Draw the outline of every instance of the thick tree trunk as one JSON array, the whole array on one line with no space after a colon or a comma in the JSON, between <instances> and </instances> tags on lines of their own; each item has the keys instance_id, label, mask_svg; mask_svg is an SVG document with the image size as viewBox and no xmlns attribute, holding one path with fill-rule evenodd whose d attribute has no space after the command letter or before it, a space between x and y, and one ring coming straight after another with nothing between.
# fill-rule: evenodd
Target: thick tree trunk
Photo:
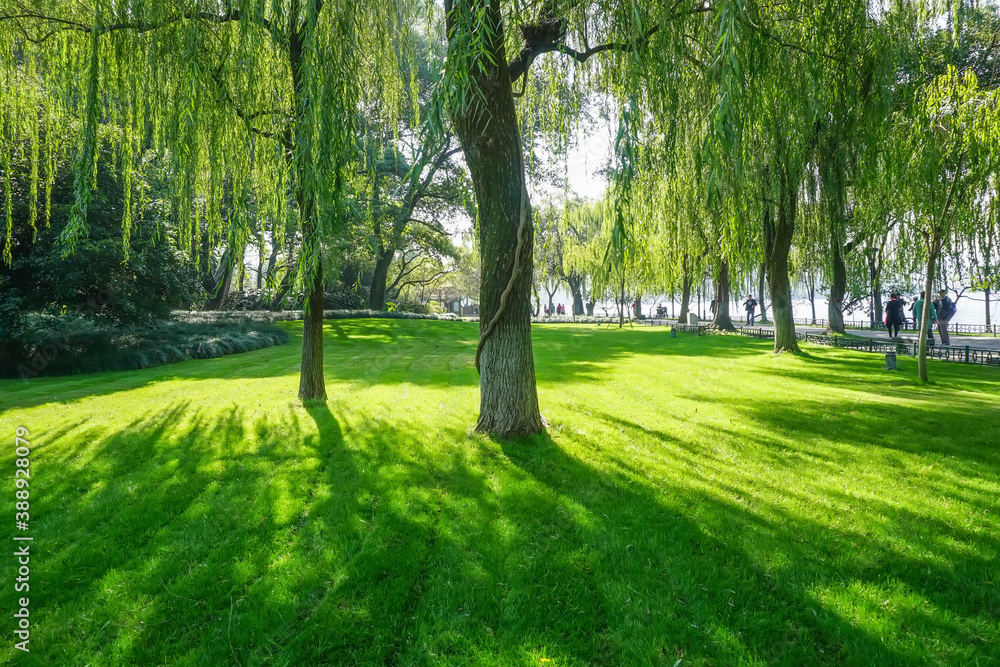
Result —
<instances>
[{"instance_id":1,"label":"thick tree trunk","mask_svg":"<svg viewBox=\"0 0 1000 667\"><path fill-rule=\"evenodd\" d=\"M230 293L232 280L233 266L233 253L227 248L220 260L220 265L214 279L214 287L210 294L205 306L206 310L218 310Z\"/></svg>"},{"instance_id":2,"label":"thick tree trunk","mask_svg":"<svg viewBox=\"0 0 1000 667\"><path fill-rule=\"evenodd\" d=\"M388 274L395 253L390 250L386 250L381 252L376 262L370 288L369 309L378 311L385 310L386 306L386 291Z\"/></svg>"},{"instance_id":3,"label":"thick tree trunk","mask_svg":"<svg viewBox=\"0 0 1000 667\"><path fill-rule=\"evenodd\" d=\"M716 289L715 295L716 307L714 318L711 326L716 329L727 330L736 330L730 315L730 296L731 284L729 266L728 262L723 261L719 267L717 280L715 281Z\"/></svg>"},{"instance_id":4,"label":"thick tree trunk","mask_svg":"<svg viewBox=\"0 0 1000 667\"><path fill-rule=\"evenodd\" d=\"M790 284L788 270L788 258L794 232L795 194L789 186L789 175L780 172L779 200L776 217L772 218L771 206L765 202L764 215L766 271L772 303L772 315L775 328L774 353L799 352L796 338Z\"/></svg>"},{"instance_id":5,"label":"thick tree trunk","mask_svg":"<svg viewBox=\"0 0 1000 667\"><path fill-rule=\"evenodd\" d=\"M837 333L842 334L846 333L843 314L843 301L846 294L847 282L846 264L839 239L831 234L831 245L832 271L830 293L828 304L828 320L827 333Z\"/></svg>"},{"instance_id":6,"label":"thick tree trunk","mask_svg":"<svg viewBox=\"0 0 1000 667\"><path fill-rule=\"evenodd\" d=\"M321 266L313 277L313 285L309 291L306 299L303 331L299 396L303 400L315 399L326 400L326 395L323 368L323 317L324 291Z\"/></svg>"},{"instance_id":7,"label":"thick tree trunk","mask_svg":"<svg viewBox=\"0 0 1000 667\"><path fill-rule=\"evenodd\" d=\"M583 278L570 274L567 279L573 299L573 316L579 316L584 314L584 305L582 291Z\"/></svg>"},{"instance_id":8,"label":"thick tree trunk","mask_svg":"<svg viewBox=\"0 0 1000 667\"><path fill-rule=\"evenodd\" d=\"M637 295L636 299L633 305L633 314L636 319L640 318L641 312L641 295Z\"/></svg>"},{"instance_id":9,"label":"thick tree trunk","mask_svg":"<svg viewBox=\"0 0 1000 667\"><path fill-rule=\"evenodd\" d=\"M681 308L677 315L677 321L683 324L687 324L687 317L690 310L689 304L691 303L691 278L685 274L681 284Z\"/></svg>"},{"instance_id":10,"label":"thick tree trunk","mask_svg":"<svg viewBox=\"0 0 1000 667\"><path fill-rule=\"evenodd\" d=\"M592 297L586 304L587 316L593 316L596 302Z\"/></svg>"},{"instance_id":11,"label":"thick tree trunk","mask_svg":"<svg viewBox=\"0 0 1000 667\"><path fill-rule=\"evenodd\" d=\"M480 307L480 336L484 334L500 307L501 296L512 277L521 228L520 263L503 311L496 322L490 336L484 340L480 356L481 398L477 431L501 437L540 433L543 428L538 406L530 326L530 293L532 273L533 225L526 187L521 143L504 45L504 37L499 3L482 0L456 0L455 4L469 3L473 15L481 14L488 27L483 29L485 58L475 63L471 74L478 91L468 95L466 105L454 113L453 120L475 189L479 214L482 273ZM449 33L453 41L469 27L456 25L459 6L448 14Z\"/></svg>"}]
</instances>

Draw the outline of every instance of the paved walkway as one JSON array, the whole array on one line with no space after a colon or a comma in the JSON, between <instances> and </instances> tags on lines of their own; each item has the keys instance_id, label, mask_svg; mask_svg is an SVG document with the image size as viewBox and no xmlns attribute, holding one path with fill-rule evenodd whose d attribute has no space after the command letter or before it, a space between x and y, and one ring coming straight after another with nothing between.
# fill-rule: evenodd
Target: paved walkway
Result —
<instances>
[{"instance_id":1,"label":"paved walkway","mask_svg":"<svg viewBox=\"0 0 1000 667\"><path fill-rule=\"evenodd\" d=\"M951 347L963 347L967 346L975 348L995 350L1000 351L1000 337L959 335L950 334ZM847 329L848 334L889 342L891 338L884 332L859 329ZM800 333L821 334L825 331L824 327L796 325L796 332ZM917 341L917 333L912 332L904 332L899 335L898 340L911 344ZM773 324L769 323L765 325L757 324L750 328L774 330ZM935 328L935 342L940 345L940 337ZM673 323L673 321L664 320L663 323ZM710 323L703 320L702 324Z\"/></svg>"}]
</instances>

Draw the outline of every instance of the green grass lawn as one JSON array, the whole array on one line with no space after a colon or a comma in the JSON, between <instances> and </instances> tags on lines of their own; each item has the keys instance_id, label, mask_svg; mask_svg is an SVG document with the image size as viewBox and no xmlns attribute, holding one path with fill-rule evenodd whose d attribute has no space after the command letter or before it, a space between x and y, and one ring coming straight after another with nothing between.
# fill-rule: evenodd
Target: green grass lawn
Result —
<instances>
[{"instance_id":1,"label":"green grass lawn","mask_svg":"<svg viewBox=\"0 0 1000 667\"><path fill-rule=\"evenodd\" d=\"M329 403L304 407L296 400L300 324L291 344L218 359L105 375L0 382L0 433L7 434L1 495L14 533L14 427L31 430L31 654L13 650L13 546L0 558L3 659L38 665L621 665L1000 664L1000 370L930 362L933 386L916 385L916 360L901 358L901 373L883 372L881 356L806 345L803 357L769 355L770 342L734 337L669 337L667 329L547 325L534 327L539 394L549 436L508 443L473 434L479 394L472 361L478 325L465 323L363 320L329 322L325 333Z\"/></svg>"}]
</instances>

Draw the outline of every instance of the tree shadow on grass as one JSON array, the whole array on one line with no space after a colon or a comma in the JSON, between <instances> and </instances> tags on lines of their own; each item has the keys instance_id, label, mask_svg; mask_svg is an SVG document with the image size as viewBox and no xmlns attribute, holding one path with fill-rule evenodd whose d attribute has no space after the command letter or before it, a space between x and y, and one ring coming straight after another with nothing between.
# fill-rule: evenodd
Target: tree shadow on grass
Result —
<instances>
[{"instance_id":1,"label":"tree shadow on grass","mask_svg":"<svg viewBox=\"0 0 1000 667\"><path fill-rule=\"evenodd\" d=\"M981 585L991 574L991 554L997 553L998 541L887 503L868 504L867 513L883 516L908 543L899 549L889 541L852 529L833 529L803 513L794 515L753 502L726 501L716 479L703 478L701 487L665 488L627 464L601 471L564 453L554 442L499 443L506 457L558 494L584 506L601 530L592 545L605 561L606 598L620 602L615 628L625 626L648 647L649 637L668 627L667 635L698 651L697 655L726 664L754 659L769 664L920 664L929 656L891 648L873 628L861 628L844 616L845 605L834 606L817 595L824 591L834 598L838 591L859 588L873 595L894 581L909 595L928 598L934 606L887 611L876 605L898 628L937 628L937 633L970 650L967 657L989 653L990 640L971 629L989 627L1000 604L996 592ZM752 492L761 481L750 477L727 490L738 498ZM835 491L817 488L816 495L836 497ZM750 625L762 617L770 620L765 626ZM714 455L707 449L700 456L711 461ZM851 604L865 597L854 595Z\"/></svg>"},{"instance_id":2,"label":"tree shadow on grass","mask_svg":"<svg viewBox=\"0 0 1000 667\"><path fill-rule=\"evenodd\" d=\"M955 579L961 596L985 565L951 548L946 538L966 539L941 522L928 524L943 540L923 547L957 565L906 556L855 530L831 530L804 517L756 511L725 495L694 487L653 481L648 465L688 465L695 457L717 470L726 468L720 454L673 435L661 444L665 458L631 460L594 439L581 439L598 464L571 456L549 438L497 443L445 425L432 432L400 415L390 422L316 402L254 418L239 410L221 414L181 401L148 412L115 434L82 424L51 441L39 463L32 499L36 516L32 616L38 626L30 659L42 664L452 664L538 664L543 657L565 664L637 665L686 663L911 664L922 660L892 647L817 597L817 591L856 584L878 588L889 576L914 589L919 570L931 581ZM947 617L904 608L890 617L897 626L922 628L939 621L938 635L978 642ZM967 619L983 600L972 596L967 602L933 598L952 618ZM909 533L919 528L921 515L898 511L894 519ZM729 496L752 489L754 480L734 478ZM619 420L635 441L656 435ZM844 558L849 541L861 546L862 561ZM13 592L6 590L2 602L14 607ZM12 576L11 558L0 569Z\"/></svg>"}]
</instances>

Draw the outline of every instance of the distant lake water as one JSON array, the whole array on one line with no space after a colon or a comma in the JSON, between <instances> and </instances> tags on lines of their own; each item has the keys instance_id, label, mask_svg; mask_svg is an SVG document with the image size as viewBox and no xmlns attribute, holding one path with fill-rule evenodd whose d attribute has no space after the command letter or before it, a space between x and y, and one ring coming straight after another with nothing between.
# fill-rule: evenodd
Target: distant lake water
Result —
<instances>
[{"instance_id":1,"label":"distant lake water","mask_svg":"<svg viewBox=\"0 0 1000 667\"><path fill-rule=\"evenodd\" d=\"M957 303L957 313L952 322L966 324L986 324L984 294L977 292L967 292ZM811 318L812 314L809 299L796 295L793 299L794 318ZM654 316L657 304L664 304L671 310L669 298L660 297L645 297L642 304L642 313L648 316ZM553 297L553 304L563 304L569 314L572 310L572 297L568 291L561 287ZM992 323L1000 324L1000 302L996 295L991 294L990 306ZM827 298L817 295L815 305L817 319L827 319ZM857 321L869 321L870 317L865 306L845 315L845 319ZM604 305L609 316L617 313L615 303L598 303L594 313L599 316L605 315ZM738 303L734 301L730 305L730 313L734 316L743 316L742 297ZM710 316L709 307L710 299L703 298L701 308L706 318ZM904 295L908 305L912 303L915 295ZM691 309L697 309L697 298L692 298ZM672 309L675 314L679 307L679 302L675 301ZM541 295L543 309L546 303L544 291ZM889 299L887 294L883 298L883 304ZM768 312L770 316L770 306Z\"/></svg>"}]
</instances>

